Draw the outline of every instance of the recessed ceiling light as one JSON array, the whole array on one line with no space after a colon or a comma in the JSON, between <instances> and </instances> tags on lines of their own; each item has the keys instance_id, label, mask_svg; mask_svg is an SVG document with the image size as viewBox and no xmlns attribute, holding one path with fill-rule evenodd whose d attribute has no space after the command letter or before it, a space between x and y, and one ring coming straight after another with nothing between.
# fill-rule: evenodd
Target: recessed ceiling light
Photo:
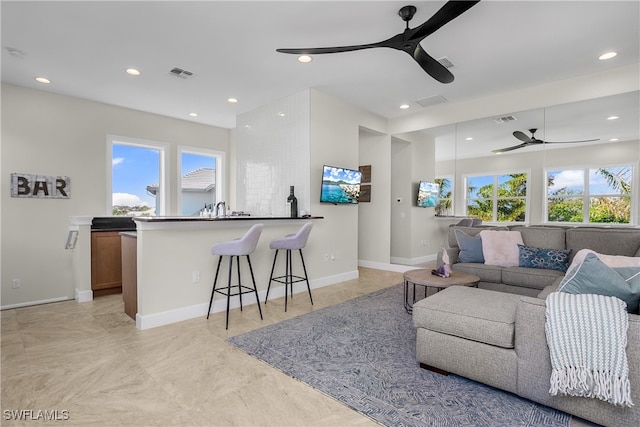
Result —
<instances>
[{"instance_id":1,"label":"recessed ceiling light","mask_svg":"<svg viewBox=\"0 0 640 427\"><path fill-rule=\"evenodd\" d=\"M403 104L398 107L401 109L408 109L411 107L407 104Z\"/></svg>"},{"instance_id":2,"label":"recessed ceiling light","mask_svg":"<svg viewBox=\"0 0 640 427\"><path fill-rule=\"evenodd\" d=\"M227 102L232 103L238 103L238 99L234 98L230 97L232 98L228 98L227 101Z\"/></svg>"},{"instance_id":3,"label":"recessed ceiling light","mask_svg":"<svg viewBox=\"0 0 640 427\"><path fill-rule=\"evenodd\" d=\"M49 84L51 83L49 79L42 77L36 77L35 80L40 83L45 84Z\"/></svg>"},{"instance_id":4,"label":"recessed ceiling light","mask_svg":"<svg viewBox=\"0 0 640 427\"><path fill-rule=\"evenodd\" d=\"M133 76L137 76L141 75L141 72L139 70L132 68L128 68L127 70L126 68L126 73Z\"/></svg>"},{"instance_id":5,"label":"recessed ceiling light","mask_svg":"<svg viewBox=\"0 0 640 427\"><path fill-rule=\"evenodd\" d=\"M307 55L301 55L298 57L298 61L302 63L308 63L312 61L313 59L311 56Z\"/></svg>"},{"instance_id":6,"label":"recessed ceiling light","mask_svg":"<svg viewBox=\"0 0 640 427\"><path fill-rule=\"evenodd\" d=\"M599 56L598 60L605 60L613 58L613 57L617 56L617 52L613 52L607 52Z\"/></svg>"},{"instance_id":7,"label":"recessed ceiling light","mask_svg":"<svg viewBox=\"0 0 640 427\"><path fill-rule=\"evenodd\" d=\"M191 112L187 114L190 116L193 117L198 117L198 113L194 112Z\"/></svg>"},{"instance_id":8,"label":"recessed ceiling light","mask_svg":"<svg viewBox=\"0 0 640 427\"><path fill-rule=\"evenodd\" d=\"M619 119L619 117L614 115L609 117L608 116L607 120L614 120Z\"/></svg>"},{"instance_id":9,"label":"recessed ceiling light","mask_svg":"<svg viewBox=\"0 0 640 427\"><path fill-rule=\"evenodd\" d=\"M614 142L619 141L619 138L613 138L609 139L609 142Z\"/></svg>"},{"instance_id":10,"label":"recessed ceiling light","mask_svg":"<svg viewBox=\"0 0 640 427\"><path fill-rule=\"evenodd\" d=\"M464 141L470 141L474 139L472 137L468 137L464 139L466 140Z\"/></svg>"},{"instance_id":11,"label":"recessed ceiling light","mask_svg":"<svg viewBox=\"0 0 640 427\"><path fill-rule=\"evenodd\" d=\"M287 115L283 112L278 112L278 116L283 117Z\"/></svg>"}]
</instances>

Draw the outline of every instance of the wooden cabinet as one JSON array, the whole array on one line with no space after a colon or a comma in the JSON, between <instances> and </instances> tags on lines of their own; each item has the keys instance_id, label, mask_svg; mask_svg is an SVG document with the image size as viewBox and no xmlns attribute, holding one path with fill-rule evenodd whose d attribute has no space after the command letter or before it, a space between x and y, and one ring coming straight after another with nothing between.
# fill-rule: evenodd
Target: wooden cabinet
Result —
<instances>
[{"instance_id":1,"label":"wooden cabinet","mask_svg":"<svg viewBox=\"0 0 640 427\"><path fill-rule=\"evenodd\" d=\"M137 241L135 233L123 233L121 238L122 258L122 290L124 305L124 312L130 317L135 320L137 311Z\"/></svg>"},{"instance_id":2,"label":"wooden cabinet","mask_svg":"<svg viewBox=\"0 0 640 427\"><path fill-rule=\"evenodd\" d=\"M94 297L122 292L122 275L121 252L121 239L119 231L93 231L91 234L91 286Z\"/></svg>"}]
</instances>

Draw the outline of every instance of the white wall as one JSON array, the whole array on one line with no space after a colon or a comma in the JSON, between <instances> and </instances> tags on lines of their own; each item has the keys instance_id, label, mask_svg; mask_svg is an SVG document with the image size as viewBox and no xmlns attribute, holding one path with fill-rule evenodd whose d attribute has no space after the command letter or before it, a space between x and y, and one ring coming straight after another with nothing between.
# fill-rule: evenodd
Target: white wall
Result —
<instances>
[{"instance_id":1,"label":"white wall","mask_svg":"<svg viewBox=\"0 0 640 427\"><path fill-rule=\"evenodd\" d=\"M391 204L391 187L393 174L391 168L391 137L361 127L359 135L359 165L371 165L371 202L363 202L358 205L358 259L374 263L389 264L391 245L390 241L391 235L391 226L393 222L390 218Z\"/></svg>"},{"instance_id":2,"label":"white wall","mask_svg":"<svg viewBox=\"0 0 640 427\"><path fill-rule=\"evenodd\" d=\"M389 238L388 233L377 234L380 225L387 229L390 220L388 210L381 210L368 209L372 217L368 220L377 225L372 230L359 228L359 213L360 205L334 205L319 202L323 164L357 169L360 164L360 129L363 127L379 133L386 133L386 120L352 106L334 97L315 90L311 90L311 120L310 133L311 149L310 154L311 208L312 214L323 216L324 220L317 222L311 235L320 234L324 237L313 250L312 256L322 259L325 253L333 254L336 259L323 262L323 270L331 274L348 271L357 273L358 259L358 236L362 233L370 233L369 245L382 245L385 252L389 247ZM384 179L384 165L380 164L380 177ZM372 164L372 174L376 173L376 164Z\"/></svg>"},{"instance_id":3,"label":"white wall","mask_svg":"<svg viewBox=\"0 0 640 427\"><path fill-rule=\"evenodd\" d=\"M434 208L422 208L417 206L417 199L418 185L421 180L433 181L435 177L435 144L433 139L422 133L414 132L394 136L392 166L393 173L392 184L393 191L392 200L392 217L391 262L405 264L418 264L432 259L440 246L439 238L434 238L434 228L438 225L433 221L434 213Z\"/></svg>"},{"instance_id":4,"label":"white wall","mask_svg":"<svg viewBox=\"0 0 640 427\"><path fill-rule=\"evenodd\" d=\"M171 213L177 213L177 172L176 167L177 145L190 146L225 151L229 148L229 130L155 115L60 95L2 84L1 200L2 204L1 232L2 240L1 303L3 307L31 302L74 297L74 287L71 266L71 254L64 249L70 215L103 216L109 213L106 190L107 167L112 163L106 157L107 134L164 142L170 145L170 175L175 178L170 184ZM37 199L11 198L9 181L11 172L47 175L65 175L71 178L71 199ZM22 281L22 288L12 289L12 281L16 277Z\"/></svg>"},{"instance_id":5,"label":"white wall","mask_svg":"<svg viewBox=\"0 0 640 427\"><path fill-rule=\"evenodd\" d=\"M290 193L290 186L294 186L295 195L298 201L298 210L310 210L309 151L310 137L309 133L310 111L309 91L305 90L238 116L235 134L236 176L237 188L235 209L246 211L254 215L271 216L290 216L290 206L286 201Z\"/></svg>"}]
</instances>

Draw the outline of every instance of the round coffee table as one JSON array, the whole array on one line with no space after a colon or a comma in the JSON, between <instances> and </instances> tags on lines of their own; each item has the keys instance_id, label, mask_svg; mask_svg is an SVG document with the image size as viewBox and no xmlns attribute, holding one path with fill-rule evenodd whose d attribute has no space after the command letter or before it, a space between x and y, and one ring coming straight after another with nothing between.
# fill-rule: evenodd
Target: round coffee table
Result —
<instances>
[{"instance_id":1,"label":"round coffee table","mask_svg":"<svg viewBox=\"0 0 640 427\"><path fill-rule=\"evenodd\" d=\"M404 305L407 312L412 314L412 307L416 300L416 286L423 286L425 291L425 298L427 295L427 290L429 287L434 288L438 291L448 287L456 285L460 286L477 287L480 280L478 276L457 271L453 271L449 277L445 278L432 274L432 269L418 269L408 271L404 273ZM409 285L413 284L413 295L411 304L409 301Z\"/></svg>"}]
</instances>

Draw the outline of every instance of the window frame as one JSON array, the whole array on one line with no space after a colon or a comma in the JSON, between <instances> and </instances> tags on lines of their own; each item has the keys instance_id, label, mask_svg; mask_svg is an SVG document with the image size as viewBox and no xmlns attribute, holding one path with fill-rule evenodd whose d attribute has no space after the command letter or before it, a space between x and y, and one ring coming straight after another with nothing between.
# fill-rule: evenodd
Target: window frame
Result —
<instances>
[{"instance_id":1,"label":"window frame","mask_svg":"<svg viewBox=\"0 0 640 427\"><path fill-rule=\"evenodd\" d=\"M635 227L638 223L638 217L637 215L639 199L639 176L638 169L639 161L634 162L616 163L595 165L591 164L586 165L584 164L580 165L545 167L543 171L543 198L544 202L543 215L543 223L554 225L573 225L578 226L601 225L610 225ZM583 186L584 190L582 195L569 196L578 199L582 199L583 205L583 220L580 222L558 221L549 221L549 198L555 198L548 194L548 173L551 171L569 171L571 170L581 170L583 173ZM591 194L590 189L590 170L597 169L619 168L621 167L631 167L631 192L628 196L620 194ZM592 197L629 197L631 210L629 223L590 222L590 201Z\"/></svg>"},{"instance_id":2,"label":"window frame","mask_svg":"<svg viewBox=\"0 0 640 427\"><path fill-rule=\"evenodd\" d=\"M170 205L170 193L167 188L169 169L169 161L170 157L169 150L169 144L161 142L143 139L113 135L107 135L107 140L106 149L107 153L106 206L107 210L106 214L111 217L113 210L113 145L124 145L148 149L157 150L159 154L159 186L158 193L159 203L156 203L160 211L155 213L155 216L165 216L168 214Z\"/></svg>"},{"instance_id":3,"label":"window frame","mask_svg":"<svg viewBox=\"0 0 640 427\"><path fill-rule=\"evenodd\" d=\"M461 176L464 187L463 203L464 207L464 215L468 217L468 206L469 200L475 200L469 198L468 183L469 179L475 177L483 177L490 176L493 180L493 195L491 199L483 199L492 201L492 219L489 221L484 221L485 223L505 225L513 225L530 224L530 218L531 182L531 169L520 169L516 170L494 171L472 173L468 173ZM526 174L526 195L517 197L498 197L499 177L513 174ZM503 200L510 200L512 199L520 199L524 200L525 206L525 216L524 221L498 221L498 201Z\"/></svg>"},{"instance_id":4,"label":"window frame","mask_svg":"<svg viewBox=\"0 0 640 427\"><path fill-rule=\"evenodd\" d=\"M215 200L220 201L225 201L224 182L223 182L225 163L225 153L222 151L190 146L178 145L177 147L176 172L177 170L176 185L177 192L176 201L176 208L178 212L182 212L182 179L183 175L182 168L182 154L188 154L215 157Z\"/></svg>"}]
</instances>

